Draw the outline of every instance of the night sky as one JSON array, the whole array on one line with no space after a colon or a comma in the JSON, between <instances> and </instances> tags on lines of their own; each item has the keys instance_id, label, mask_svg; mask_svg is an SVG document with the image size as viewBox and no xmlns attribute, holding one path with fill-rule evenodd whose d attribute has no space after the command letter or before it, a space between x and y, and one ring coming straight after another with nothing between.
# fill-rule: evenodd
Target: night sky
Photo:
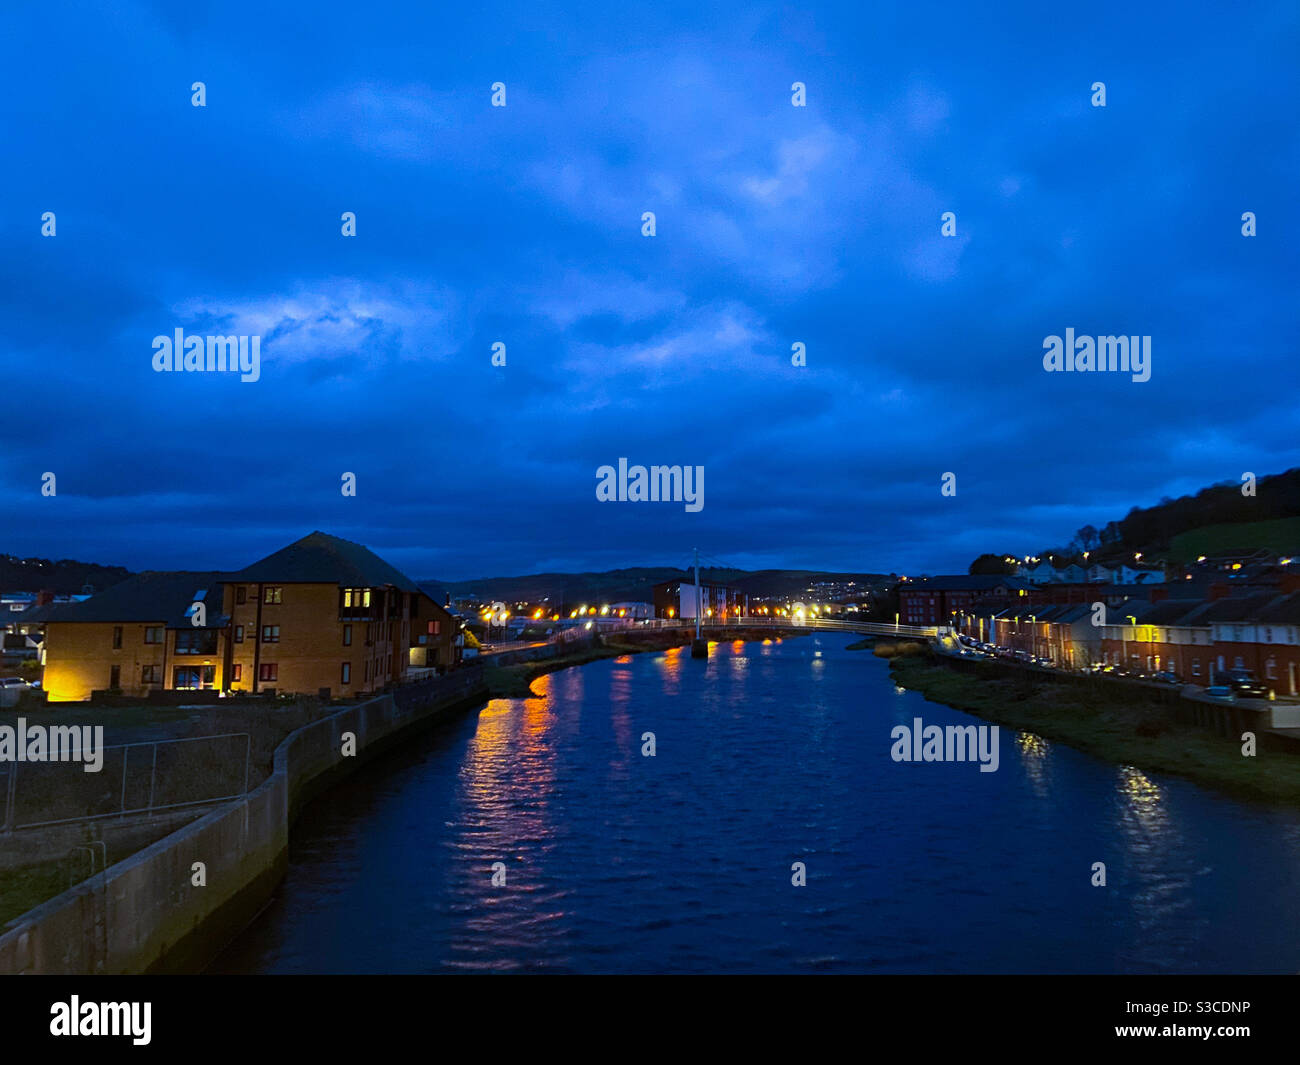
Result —
<instances>
[{"instance_id":1,"label":"night sky","mask_svg":"<svg viewBox=\"0 0 1300 1065\"><path fill-rule=\"evenodd\" d=\"M544 4L315 4L286 15L269 3L6 5L0 84L0 331L7 399L0 431L0 551L146 568L235 568L318 528L366 544L413 576L452 580L497 574L687 563L692 546L736 566L960 573L980 551L1035 551L1160 499L1300 462L1297 363L1298 15L1294 2L1152 7L1123 4L899 5ZM1152 378L1043 371L1043 340L1065 332L1151 336ZM154 336L185 333L262 336L261 378L152 370ZM705 504L597 502L597 467L628 462L704 466ZM342 212L356 212L357 236L341 236ZM206 107L191 106L192 82L206 83ZM1241 235L1244 211L1256 213L1258 236ZM506 84L506 107L491 107L492 83ZM57 496L41 495L42 473L56 473ZM805 83L807 107L791 106L793 82ZM356 497L340 493L343 472L357 474ZM943 473L957 474L957 495L940 495ZM57 236L40 235L45 211L56 213ZM1093 82L1106 83L1106 107L1091 105ZM642 212L656 213L656 236L642 236ZM793 343L806 344L807 366L791 366ZM956 213L956 236L941 235L943 212ZM506 367L489 362L496 341L506 344Z\"/></svg>"}]
</instances>

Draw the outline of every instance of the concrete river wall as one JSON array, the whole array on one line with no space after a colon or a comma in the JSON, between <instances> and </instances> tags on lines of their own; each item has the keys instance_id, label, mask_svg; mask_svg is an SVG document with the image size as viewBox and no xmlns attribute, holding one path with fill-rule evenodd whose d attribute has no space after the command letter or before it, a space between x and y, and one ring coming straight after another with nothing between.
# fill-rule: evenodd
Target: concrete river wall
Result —
<instances>
[{"instance_id":1,"label":"concrete river wall","mask_svg":"<svg viewBox=\"0 0 1300 1065\"><path fill-rule=\"evenodd\" d=\"M290 826L299 809L314 795L388 747L407 732L465 706L482 702L487 692L481 668L473 666L341 710L292 732L275 751L273 772L260 786L28 912L0 937L0 973L130 973L198 970L266 904L286 870ZM344 733L355 735L355 756L344 756ZM193 885L195 863L203 863L207 885Z\"/></svg>"}]
</instances>

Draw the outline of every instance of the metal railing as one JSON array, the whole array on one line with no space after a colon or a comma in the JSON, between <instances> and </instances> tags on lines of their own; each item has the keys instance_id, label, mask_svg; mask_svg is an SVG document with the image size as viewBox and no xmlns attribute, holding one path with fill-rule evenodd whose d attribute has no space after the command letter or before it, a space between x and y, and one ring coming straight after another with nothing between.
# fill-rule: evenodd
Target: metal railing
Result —
<instances>
[{"instance_id":1,"label":"metal railing","mask_svg":"<svg viewBox=\"0 0 1300 1065\"><path fill-rule=\"evenodd\" d=\"M121 744L102 747L104 766L99 772L86 773L83 762L0 763L0 773L4 774L5 815L0 830L6 834L17 830L159 812L234 800L248 793L251 758L251 735L245 732ZM243 740L243 744L230 744L232 753L242 749L242 761L209 755L190 745ZM20 775L28 789L27 804L39 819L22 821ZM104 770L119 759L122 763L111 790L105 786ZM145 762L131 752L149 748L147 790L145 786ZM56 817L38 816L51 813L64 814ZM197 757L186 757L193 750ZM160 750L163 754L160 774Z\"/></svg>"}]
</instances>

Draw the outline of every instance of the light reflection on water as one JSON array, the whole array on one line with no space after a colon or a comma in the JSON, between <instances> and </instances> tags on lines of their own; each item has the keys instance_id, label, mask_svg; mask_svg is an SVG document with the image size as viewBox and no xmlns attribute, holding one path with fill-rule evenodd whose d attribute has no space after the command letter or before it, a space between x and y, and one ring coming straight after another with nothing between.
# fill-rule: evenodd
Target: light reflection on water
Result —
<instances>
[{"instance_id":1,"label":"light reflection on water","mask_svg":"<svg viewBox=\"0 0 1300 1065\"><path fill-rule=\"evenodd\" d=\"M1300 965L1300 920L1293 905L1300 866L1300 815L1220 798L1180 780L1107 764L1032 734L1003 729L1000 771L984 775L974 764L894 763L889 757L893 724L965 724L976 720L892 685L885 661L823 637L711 645L709 661L691 660L688 648L616 658L537 677L531 698L496 700L366 770L313 804L295 826L290 871L279 899L215 966L216 971L335 972L520 971L1224 972L1295 971ZM806 862L808 887L791 887L790 865ZM1106 887L1090 884L1094 862L1106 863ZM506 886L491 886L493 862L506 866ZM656 734L656 757L640 753L645 732Z\"/></svg>"}]
</instances>

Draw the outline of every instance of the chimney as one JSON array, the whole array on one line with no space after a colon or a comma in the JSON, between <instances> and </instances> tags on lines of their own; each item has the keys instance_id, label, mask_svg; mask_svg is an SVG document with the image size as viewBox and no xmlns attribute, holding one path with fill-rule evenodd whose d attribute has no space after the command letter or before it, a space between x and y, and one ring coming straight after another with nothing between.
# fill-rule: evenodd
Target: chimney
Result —
<instances>
[{"instance_id":1,"label":"chimney","mask_svg":"<svg viewBox=\"0 0 1300 1065\"><path fill-rule=\"evenodd\" d=\"M38 606L48 605L54 601L55 594L53 590L47 589L40 589L37 594L35 605Z\"/></svg>"},{"instance_id":2,"label":"chimney","mask_svg":"<svg viewBox=\"0 0 1300 1065\"><path fill-rule=\"evenodd\" d=\"M1220 581L1216 581L1210 585L1208 593L1208 599L1212 601L1228 597L1230 593L1230 587L1226 582Z\"/></svg>"}]
</instances>

